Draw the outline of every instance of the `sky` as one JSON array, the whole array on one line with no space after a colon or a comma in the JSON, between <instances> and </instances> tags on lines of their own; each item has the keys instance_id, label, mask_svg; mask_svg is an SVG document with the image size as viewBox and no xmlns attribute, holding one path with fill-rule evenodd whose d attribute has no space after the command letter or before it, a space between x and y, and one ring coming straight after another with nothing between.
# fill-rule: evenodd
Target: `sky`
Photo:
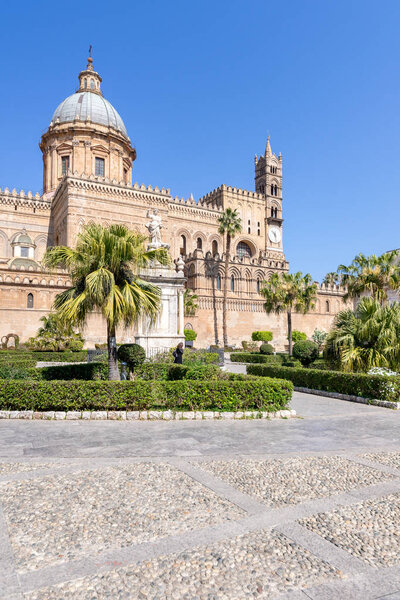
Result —
<instances>
[{"instance_id":1,"label":"sky","mask_svg":"<svg viewBox=\"0 0 400 600\"><path fill-rule=\"evenodd\" d=\"M0 124L0 188L42 191L42 160L38 142L58 104L77 89L79 71L86 67L89 44L93 46L94 67L103 78L102 92L121 114L138 156L133 168L133 181L170 188L173 196L198 198L222 184L254 190L254 154L262 154L269 134L273 151L283 155L283 185L284 249L291 271L309 272L318 282L341 263L349 264L358 252L379 254L400 246L400 171L399 48L400 1L394 0L286 0L282 2L266 0L163 1L75 2L62 3L21 1L2 5Z\"/></svg>"}]
</instances>

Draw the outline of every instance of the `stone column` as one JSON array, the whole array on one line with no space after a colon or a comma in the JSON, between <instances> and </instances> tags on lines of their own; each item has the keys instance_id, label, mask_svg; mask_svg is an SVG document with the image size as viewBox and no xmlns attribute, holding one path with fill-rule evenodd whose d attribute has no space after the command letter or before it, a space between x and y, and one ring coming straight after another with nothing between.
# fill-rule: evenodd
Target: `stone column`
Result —
<instances>
[{"instance_id":1,"label":"stone column","mask_svg":"<svg viewBox=\"0 0 400 600\"><path fill-rule=\"evenodd\" d=\"M178 313L179 311L179 330L178 334L183 335L184 327L184 298L183 291L179 291L178 294L179 308Z\"/></svg>"}]
</instances>

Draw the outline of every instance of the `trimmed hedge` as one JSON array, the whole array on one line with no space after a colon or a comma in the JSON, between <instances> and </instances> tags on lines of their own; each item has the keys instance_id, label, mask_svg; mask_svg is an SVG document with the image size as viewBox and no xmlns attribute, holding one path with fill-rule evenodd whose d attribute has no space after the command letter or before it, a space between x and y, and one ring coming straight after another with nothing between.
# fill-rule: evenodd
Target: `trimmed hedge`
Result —
<instances>
[{"instance_id":1,"label":"trimmed hedge","mask_svg":"<svg viewBox=\"0 0 400 600\"><path fill-rule=\"evenodd\" d=\"M195 363L183 365L177 364L155 363L146 363L135 369L135 378L150 381L167 381L187 379L201 379L205 380L212 379L216 379L221 372L220 368L216 365L212 364L207 365Z\"/></svg>"},{"instance_id":2,"label":"trimmed hedge","mask_svg":"<svg viewBox=\"0 0 400 600\"><path fill-rule=\"evenodd\" d=\"M60 411L71 410L146 410L150 409L167 410L222 410L226 411L249 410L275 411L285 409L291 400L293 385L287 381L265 378L257 378L244 381L173 381L169 382L123 381L28 381L6 380L0 381L0 410L30 410L43 411L56 410Z\"/></svg>"},{"instance_id":3,"label":"trimmed hedge","mask_svg":"<svg viewBox=\"0 0 400 600\"><path fill-rule=\"evenodd\" d=\"M34 370L38 373L35 379L52 380L108 380L108 363L92 362L92 363L63 365L61 366L54 366L44 367Z\"/></svg>"},{"instance_id":4,"label":"trimmed hedge","mask_svg":"<svg viewBox=\"0 0 400 600\"><path fill-rule=\"evenodd\" d=\"M397 401L400 394L400 377L387 377L379 375L372 375L357 373L346 373L342 372L290 367L261 365L249 365L246 372L253 375L260 376L283 378L291 381L296 387L300 387L363 397L365 398Z\"/></svg>"},{"instance_id":5,"label":"trimmed hedge","mask_svg":"<svg viewBox=\"0 0 400 600\"><path fill-rule=\"evenodd\" d=\"M243 353L237 352L232 354L231 355L230 359L232 362L253 363L274 363L281 364L282 360L282 357L278 355L269 355L257 353Z\"/></svg>"},{"instance_id":6,"label":"trimmed hedge","mask_svg":"<svg viewBox=\"0 0 400 600\"><path fill-rule=\"evenodd\" d=\"M35 351L0 351L0 362L4 361L6 362L23 360L21 361L33 361L35 364L37 361L52 362L82 362L87 361L87 350L82 351L72 352L57 352Z\"/></svg>"}]
</instances>

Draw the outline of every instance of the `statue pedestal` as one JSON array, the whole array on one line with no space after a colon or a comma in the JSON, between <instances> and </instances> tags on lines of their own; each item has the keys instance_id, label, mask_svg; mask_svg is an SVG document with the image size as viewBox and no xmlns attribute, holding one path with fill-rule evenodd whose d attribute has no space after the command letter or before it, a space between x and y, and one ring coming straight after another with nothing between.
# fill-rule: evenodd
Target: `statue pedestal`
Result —
<instances>
[{"instance_id":1,"label":"statue pedestal","mask_svg":"<svg viewBox=\"0 0 400 600\"><path fill-rule=\"evenodd\" d=\"M183 298L185 277L182 270L177 272L173 269L159 265L155 265L151 268L141 270L140 274L141 278L160 288L161 292L161 312L155 324L151 325L147 319L142 319L138 325L138 331L134 341L145 349L147 358L156 354L177 346L179 342L184 342L184 305Z\"/></svg>"}]
</instances>

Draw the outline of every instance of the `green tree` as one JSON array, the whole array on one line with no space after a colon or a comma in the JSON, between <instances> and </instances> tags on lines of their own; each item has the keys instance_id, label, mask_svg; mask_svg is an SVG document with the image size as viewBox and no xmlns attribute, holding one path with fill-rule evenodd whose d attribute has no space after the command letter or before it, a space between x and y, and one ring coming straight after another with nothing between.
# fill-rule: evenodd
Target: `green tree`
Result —
<instances>
[{"instance_id":1,"label":"green tree","mask_svg":"<svg viewBox=\"0 0 400 600\"><path fill-rule=\"evenodd\" d=\"M300 341L306 341L307 339L307 334L304 332L295 329L295 330L292 331L292 339L293 343L296 343Z\"/></svg>"},{"instance_id":2,"label":"green tree","mask_svg":"<svg viewBox=\"0 0 400 600\"><path fill-rule=\"evenodd\" d=\"M288 336L289 346L289 355L292 355L292 311L300 312L305 314L314 308L317 292L317 285L313 282L310 274L303 275L300 271L293 274L285 273L279 274L274 272L268 281L264 282L264 286L261 290L261 295L265 298L264 308L267 314L274 313L279 314L286 311L287 317Z\"/></svg>"},{"instance_id":3,"label":"green tree","mask_svg":"<svg viewBox=\"0 0 400 600\"><path fill-rule=\"evenodd\" d=\"M191 289L187 288L184 292L184 298L183 296L184 306L184 312L185 316L194 316L198 307L197 298L198 300L198 295L194 293Z\"/></svg>"},{"instance_id":4,"label":"green tree","mask_svg":"<svg viewBox=\"0 0 400 600\"><path fill-rule=\"evenodd\" d=\"M223 338L224 346L228 346L227 319L227 296L229 273L229 268L231 245L232 240L236 235L242 231L242 226L240 217L236 209L227 208L218 220L219 226L219 233L225 236L226 240L225 247L225 272L223 294Z\"/></svg>"},{"instance_id":5,"label":"green tree","mask_svg":"<svg viewBox=\"0 0 400 600\"><path fill-rule=\"evenodd\" d=\"M60 318L59 314L51 313L47 316L44 316L40 319L43 324L39 329L36 336L29 339L27 343L29 348L36 351L61 351L68 350L77 351L83 349L84 340L80 333L75 333L72 324Z\"/></svg>"},{"instance_id":6,"label":"green tree","mask_svg":"<svg viewBox=\"0 0 400 600\"><path fill-rule=\"evenodd\" d=\"M335 272L330 272L325 275L325 276L322 282L323 284L332 285L338 285L340 281L339 273Z\"/></svg>"},{"instance_id":7,"label":"green tree","mask_svg":"<svg viewBox=\"0 0 400 600\"><path fill-rule=\"evenodd\" d=\"M338 271L341 275L341 280L342 284L347 286L347 292L344 297L344 300L358 298L366 294L371 296L382 304L386 302L388 289L398 290L400 287L400 268L398 264L398 256L396 251L392 251L379 256L374 255L366 256L362 254L358 254L349 266L339 265Z\"/></svg>"},{"instance_id":8,"label":"green tree","mask_svg":"<svg viewBox=\"0 0 400 600\"><path fill-rule=\"evenodd\" d=\"M311 337L313 341L317 344L318 348L319 352L320 351L326 340L327 336L327 332L320 330L316 328L313 333Z\"/></svg>"},{"instance_id":9,"label":"green tree","mask_svg":"<svg viewBox=\"0 0 400 600\"><path fill-rule=\"evenodd\" d=\"M378 300L370 297L364 297L359 303L354 311L349 309L339 312L336 316L333 329L329 332L325 346L325 358L336 367L346 371L365 372L374 367L388 367L395 370L400 367L400 303L382 306Z\"/></svg>"},{"instance_id":10,"label":"green tree","mask_svg":"<svg viewBox=\"0 0 400 600\"><path fill-rule=\"evenodd\" d=\"M87 225L78 236L75 249L63 246L55 247L48 250L44 259L44 264L49 267L63 267L69 271L72 282L72 287L57 295L54 305L61 319L77 325L84 325L89 314L96 310L100 310L107 324L107 338L109 373L109 379L119 379L116 345L116 327L121 324L125 326L133 325L141 315L147 317L152 324L160 311L160 289L140 278L139 272L141 267L148 267L153 260L163 264L169 264L169 255L165 249L145 250L144 244L146 237L121 225L112 225L106 228L99 225Z\"/></svg>"}]
</instances>

